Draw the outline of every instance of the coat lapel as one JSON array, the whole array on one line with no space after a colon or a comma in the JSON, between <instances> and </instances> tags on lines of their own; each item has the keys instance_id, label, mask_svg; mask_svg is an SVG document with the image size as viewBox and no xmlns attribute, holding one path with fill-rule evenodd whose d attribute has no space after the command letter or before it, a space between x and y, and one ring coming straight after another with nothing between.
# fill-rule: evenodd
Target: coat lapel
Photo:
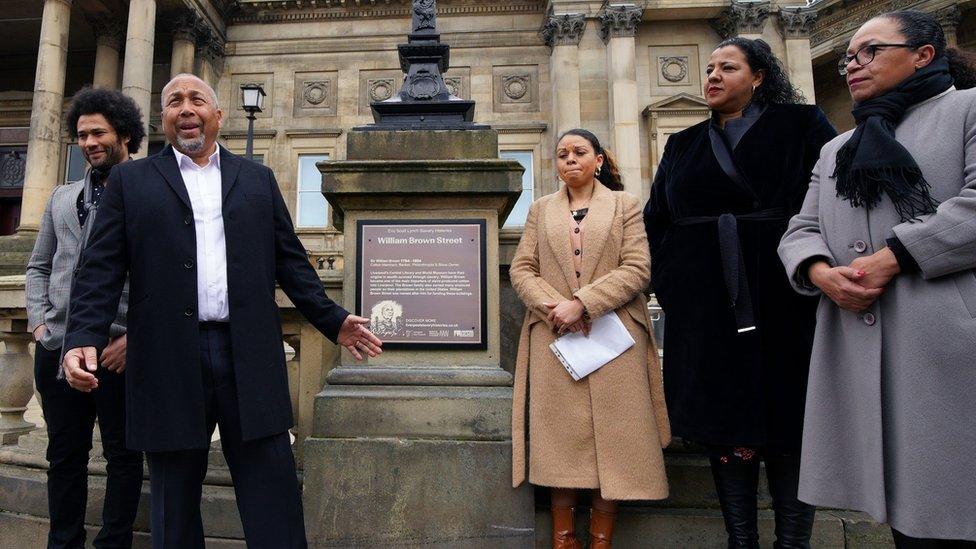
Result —
<instances>
[{"instance_id":1,"label":"coat lapel","mask_svg":"<svg viewBox=\"0 0 976 549\"><path fill-rule=\"evenodd\" d=\"M578 287L571 253L569 201L565 185L547 204L545 215L545 223L546 237L561 268L568 284L572 288Z\"/></svg>"},{"instance_id":2,"label":"coat lapel","mask_svg":"<svg viewBox=\"0 0 976 549\"><path fill-rule=\"evenodd\" d=\"M185 205L192 210L192 205L171 145L167 145L166 148L153 158L153 163L156 168Z\"/></svg>"},{"instance_id":3,"label":"coat lapel","mask_svg":"<svg viewBox=\"0 0 976 549\"><path fill-rule=\"evenodd\" d=\"M616 201L613 194L607 187L598 183L595 187L585 219L585 228L583 232L583 245L582 266L580 284L584 285L590 283L594 272L600 258L605 250L605 246L611 227L615 213Z\"/></svg>"},{"instance_id":4,"label":"coat lapel","mask_svg":"<svg viewBox=\"0 0 976 549\"><path fill-rule=\"evenodd\" d=\"M222 185L222 204L226 204L228 194L235 184L241 165L241 158L220 146L220 166Z\"/></svg>"},{"instance_id":5,"label":"coat lapel","mask_svg":"<svg viewBox=\"0 0 976 549\"><path fill-rule=\"evenodd\" d=\"M87 172L83 183L76 189L72 189L71 192L64 193L63 203L61 208L61 212L65 219L66 225L73 235L80 240L82 233L82 228L78 219L77 202L79 195L84 192L84 185L87 184L89 175Z\"/></svg>"}]
</instances>

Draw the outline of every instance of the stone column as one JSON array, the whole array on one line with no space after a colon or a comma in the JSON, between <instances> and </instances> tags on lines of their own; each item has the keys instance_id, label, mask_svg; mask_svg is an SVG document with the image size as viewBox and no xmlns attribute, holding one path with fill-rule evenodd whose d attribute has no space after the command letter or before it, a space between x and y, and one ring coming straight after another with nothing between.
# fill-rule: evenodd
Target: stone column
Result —
<instances>
[{"instance_id":1,"label":"stone column","mask_svg":"<svg viewBox=\"0 0 976 549\"><path fill-rule=\"evenodd\" d=\"M586 26L584 14L576 14L550 15L541 31L546 44L552 48L550 71L550 76L552 87L552 129L555 137L567 130L579 127L581 122L579 44Z\"/></svg>"},{"instance_id":2,"label":"stone column","mask_svg":"<svg viewBox=\"0 0 976 549\"><path fill-rule=\"evenodd\" d=\"M609 147L615 156L625 190L646 199L641 172L641 157L638 94L636 67L636 51L635 32L643 17L643 8L633 5L609 5L600 14L601 36L606 44L609 94L609 113L611 140Z\"/></svg>"},{"instance_id":3,"label":"stone column","mask_svg":"<svg viewBox=\"0 0 976 549\"><path fill-rule=\"evenodd\" d=\"M803 9L789 10L783 8L779 15L785 40L786 58L782 60L786 66L791 82L803 95L807 104L815 104L815 91L810 40L810 35L816 21L816 11Z\"/></svg>"},{"instance_id":4,"label":"stone column","mask_svg":"<svg viewBox=\"0 0 976 549\"><path fill-rule=\"evenodd\" d=\"M194 73L196 41L202 24L200 16L194 11L190 9L181 9L171 15L169 23L172 29L173 35L170 78L182 73Z\"/></svg>"},{"instance_id":5,"label":"stone column","mask_svg":"<svg viewBox=\"0 0 976 549\"><path fill-rule=\"evenodd\" d=\"M35 233L38 229L50 193L59 180L59 161L61 153L61 124L66 66L66 55L71 5L71 0L45 0L43 10L33 96L20 227L20 231Z\"/></svg>"},{"instance_id":6,"label":"stone column","mask_svg":"<svg viewBox=\"0 0 976 549\"><path fill-rule=\"evenodd\" d=\"M93 86L98 88L117 89L119 85L120 56L122 41L125 35L125 21L110 15L101 14L86 17L96 36L97 44L95 66L93 77Z\"/></svg>"},{"instance_id":7,"label":"stone column","mask_svg":"<svg viewBox=\"0 0 976 549\"><path fill-rule=\"evenodd\" d=\"M131 97L143 112L143 122L147 136L150 132L149 121L151 110L153 63L156 12L156 0L130 0L122 88L123 93ZM132 155L137 158L145 157L148 147L142 147L138 153Z\"/></svg>"},{"instance_id":8,"label":"stone column","mask_svg":"<svg viewBox=\"0 0 976 549\"><path fill-rule=\"evenodd\" d=\"M958 45L957 34L958 27L962 20L962 14L958 5L954 4L937 11L933 13L945 34L948 47L955 47Z\"/></svg>"}]
</instances>

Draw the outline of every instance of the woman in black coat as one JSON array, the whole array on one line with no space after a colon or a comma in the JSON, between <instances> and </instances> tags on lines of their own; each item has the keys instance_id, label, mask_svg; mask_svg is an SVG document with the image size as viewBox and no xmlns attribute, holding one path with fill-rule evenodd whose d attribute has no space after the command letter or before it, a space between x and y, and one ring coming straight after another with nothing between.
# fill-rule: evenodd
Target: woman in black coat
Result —
<instances>
[{"instance_id":1,"label":"woman in black coat","mask_svg":"<svg viewBox=\"0 0 976 549\"><path fill-rule=\"evenodd\" d=\"M666 315L664 373L665 391L674 434L707 447L731 547L758 547L757 493L760 458L765 462L776 518L776 547L808 547L815 509L796 499L805 392L817 301L793 292L776 251L790 217L799 211L821 147L837 134L818 107L798 104L801 99L766 42L734 37L719 44L708 60L704 90L712 118L669 137L644 214L652 258L652 286Z\"/></svg>"}]
</instances>

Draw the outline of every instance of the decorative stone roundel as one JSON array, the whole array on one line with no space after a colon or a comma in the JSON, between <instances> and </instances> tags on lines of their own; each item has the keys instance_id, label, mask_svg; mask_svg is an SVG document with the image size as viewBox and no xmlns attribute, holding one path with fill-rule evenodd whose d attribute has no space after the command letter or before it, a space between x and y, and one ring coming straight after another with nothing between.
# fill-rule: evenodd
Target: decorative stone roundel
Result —
<instances>
[{"instance_id":1,"label":"decorative stone roundel","mask_svg":"<svg viewBox=\"0 0 976 549\"><path fill-rule=\"evenodd\" d=\"M505 95L513 100L519 100L525 97L529 90L529 78L522 75L511 75L503 77L503 87Z\"/></svg>"},{"instance_id":2,"label":"decorative stone roundel","mask_svg":"<svg viewBox=\"0 0 976 549\"><path fill-rule=\"evenodd\" d=\"M660 58L660 68L662 76L667 80L675 83L683 81L687 77L688 71L688 58L684 56L665 56Z\"/></svg>"},{"instance_id":3,"label":"decorative stone roundel","mask_svg":"<svg viewBox=\"0 0 976 549\"><path fill-rule=\"evenodd\" d=\"M304 84L305 90L304 88L303 96L306 102L312 105L321 105L328 97L329 81L306 81Z\"/></svg>"},{"instance_id":4,"label":"decorative stone roundel","mask_svg":"<svg viewBox=\"0 0 976 549\"><path fill-rule=\"evenodd\" d=\"M461 79L456 77L445 78L445 84L450 94L457 97L461 97Z\"/></svg>"},{"instance_id":5,"label":"decorative stone roundel","mask_svg":"<svg viewBox=\"0 0 976 549\"><path fill-rule=\"evenodd\" d=\"M369 86L369 96L371 101L384 101L392 97L394 92L392 79L380 79L376 80L370 81Z\"/></svg>"}]
</instances>

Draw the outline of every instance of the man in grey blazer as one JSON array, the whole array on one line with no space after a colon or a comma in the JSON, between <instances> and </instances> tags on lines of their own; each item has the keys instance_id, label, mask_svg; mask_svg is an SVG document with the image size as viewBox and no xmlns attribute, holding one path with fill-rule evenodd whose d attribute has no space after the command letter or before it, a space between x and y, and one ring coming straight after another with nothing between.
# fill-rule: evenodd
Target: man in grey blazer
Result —
<instances>
[{"instance_id":1,"label":"man in grey blazer","mask_svg":"<svg viewBox=\"0 0 976 549\"><path fill-rule=\"evenodd\" d=\"M144 136L140 110L132 99L115 90L85 89L75 95L67 116L68 127L75 129L79 146L90 167L83 179L55 188L47 205L26 273L26 297L29 326L36 342L35 359L35 376L49 437L47 452L48 462L49 548L82 547L86 543L84 523L87 494L87 469L95 419L98 419L108 474L101 529L94 542L95 547L114 548L131 547L133 523L141 491L143 467L142 453L125 449L125 416L124 371L125 367L127 292L123 292L116 318L110 329L111 343L104 351L96 374L100 382L95 391L83 392L71 388L59 373L67 317L70 307L72 282L110 170L138 150Z\"/></svg>"}]
</instances>

